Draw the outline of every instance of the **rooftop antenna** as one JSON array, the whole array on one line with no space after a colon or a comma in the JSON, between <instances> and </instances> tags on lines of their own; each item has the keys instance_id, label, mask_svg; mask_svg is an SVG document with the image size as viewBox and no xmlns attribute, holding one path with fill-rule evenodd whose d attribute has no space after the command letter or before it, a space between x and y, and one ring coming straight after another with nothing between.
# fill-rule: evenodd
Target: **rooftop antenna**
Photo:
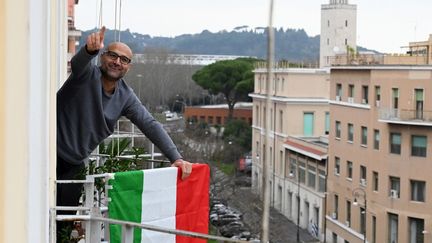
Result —
<instances>
[{"instance_id":1,"label":"rooftop antenna","mask_svg":"<svg viewBox=\"0 0 432 243\"><path fill-rule=\"evenodd\" d=\"M114 40L116 41L120 41L120 39L121 31L120 33L121 27L121 23L122 5L122 0L115 0L115 27L114 25L115 33Z\"/></svg>"}]
</instances>

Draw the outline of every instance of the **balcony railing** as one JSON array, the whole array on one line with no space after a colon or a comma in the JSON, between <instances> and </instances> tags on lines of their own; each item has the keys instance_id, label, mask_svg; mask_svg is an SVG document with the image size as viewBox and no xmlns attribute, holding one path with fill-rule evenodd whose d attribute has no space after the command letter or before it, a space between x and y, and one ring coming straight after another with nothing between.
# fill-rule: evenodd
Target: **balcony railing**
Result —
<instances>
[{"instance_id":1,"label":"balcony railing","mask_svg":"<svg viewBox=\"0 0 432 243\"><path fill-rule=\"evenodd\" d=\"M379 111L379 120L383 121L383 122L399 124L415 125L428 126L432 126L432 111L416 110L402 109L380 108Z\"/></svg>"}]
</instances>

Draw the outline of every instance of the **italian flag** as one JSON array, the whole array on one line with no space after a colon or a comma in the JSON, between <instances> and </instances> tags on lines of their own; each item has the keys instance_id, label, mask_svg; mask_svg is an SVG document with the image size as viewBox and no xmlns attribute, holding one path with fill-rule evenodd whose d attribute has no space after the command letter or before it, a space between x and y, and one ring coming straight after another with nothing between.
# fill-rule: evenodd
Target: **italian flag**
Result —
<instances>
[{"instance_id":1,"label":"italian flag","mask_svg":"<svg viewBox=\"0 0 432 243\"><path fill-rule=\"evenodd\" d=\"M193 164L193 169L191 175L185 180L181 180L181 169L174 167L146 170L114 173L114 178L109 181L111 188L108 193L110 200L108 206L109 218L115 219L124 220L174 229L183 230L207 234L208 230L209 208L209 167L205 164ZM134 243L168 243L172 242L181 243L205 243L207 240L164 233L134 228ZM110 242L121 242L121 225L110 225Z\"/></svg>"}]
</instances>

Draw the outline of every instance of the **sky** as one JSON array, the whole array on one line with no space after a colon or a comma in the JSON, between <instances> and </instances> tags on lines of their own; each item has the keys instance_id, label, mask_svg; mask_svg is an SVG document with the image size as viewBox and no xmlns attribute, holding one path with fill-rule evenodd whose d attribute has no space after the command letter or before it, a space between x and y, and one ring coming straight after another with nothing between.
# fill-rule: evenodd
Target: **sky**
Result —
<instances>
[{"instance_id":1,"label":"sky","mask_svg":"<svg viewBox=\"0 0 432 243\"><path fill-rule=\"evenodd\" d=\"M252 28L269 26L269 6L270 0L135 0L80 0L75 9L75 27L81 30L88 30L99 26L99 20L109 29L115 29L115 12L116 1L121 4L120 30L130 29L130 31L153 36L173 37L183 34L195 34L207 30L214 32L225 30L230 31L236 27L246 25ZM348 0L350 4L357 4L357 45L386 53L401 53L407 50L401 46L406 46L413 41L426 41L432 33L432 0L412 0L408 1L396 0ZM304 29L309 36L320 35L320 22L321 4L328 4L330 0L274 0L274 11L273 26L277 28ZM100 1L102 1L102 17L99 19L100 8Z\"/></svg>"}]
</instances>

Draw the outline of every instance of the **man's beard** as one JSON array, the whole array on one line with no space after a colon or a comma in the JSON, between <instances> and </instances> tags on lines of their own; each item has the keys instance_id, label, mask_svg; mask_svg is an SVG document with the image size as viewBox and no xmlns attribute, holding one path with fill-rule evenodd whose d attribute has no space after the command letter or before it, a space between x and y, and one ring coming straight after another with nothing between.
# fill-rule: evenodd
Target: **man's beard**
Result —
<instances>
[{"instance_id":1,"label":"man's beard","mask_svg":"<svg viewBox=\"0 0 432 243\"><path fill-rule=\"evenodd\" d=\"M124 74L121 72L116 72L114 75L113 72L110 72L109 68L102 66L101 67L101 71L104 77L110 80L115 81L116 81L124 77Z\"/></svg>"}]
</instances>

